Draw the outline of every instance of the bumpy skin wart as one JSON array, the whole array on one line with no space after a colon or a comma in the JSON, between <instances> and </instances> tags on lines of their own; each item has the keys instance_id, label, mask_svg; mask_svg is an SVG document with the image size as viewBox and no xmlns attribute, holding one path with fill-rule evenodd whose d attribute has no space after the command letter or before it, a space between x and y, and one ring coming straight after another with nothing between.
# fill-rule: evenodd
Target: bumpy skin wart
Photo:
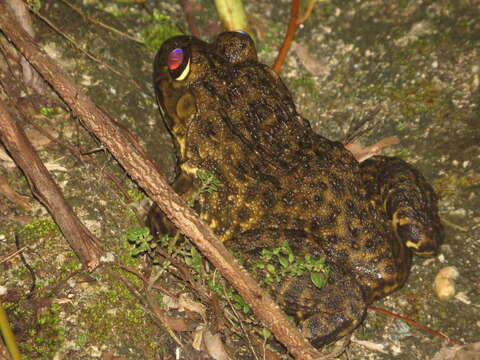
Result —
<instances>
[{"instance_id":1,"label":"bumpy skin wart","mask_svg":"<svg viewBox=\"0 0 480 360\"><path fill-rule=\"evenodd\" d=\"M349 333L360 324L370 303L402 286L408 276L412 250L424 254L435 253L443 235L437 212L436 198L431 187L417 170L397 158L375 157L360 165L341 143L331 141L313 132L306 121L297 113L290 94L280 78L265 65L258 62L254 43L245 33L225 32L212 45L188 36L179 36L166 41L157 54L154 67L154 87L167 124L175 140L178 159L178 176L173 186L187 201L200 185L194 175L198 169L214 173L221 183L218 192L199 198L195 207L201 216L230 249L243 253L253 262L263 247L271 248L286 240L298 256L309 254L315 257L325 256L331 271L327 285L320 290L314 287L308 276L286 280L272 292L286 312L296 317L306 336L318 347ZM169 225L159 210L153 207L149 215L149 225L154 232L165 232ZM180 60L169 54L175 49L183 55Z\"/></svg>"}]
</instances>

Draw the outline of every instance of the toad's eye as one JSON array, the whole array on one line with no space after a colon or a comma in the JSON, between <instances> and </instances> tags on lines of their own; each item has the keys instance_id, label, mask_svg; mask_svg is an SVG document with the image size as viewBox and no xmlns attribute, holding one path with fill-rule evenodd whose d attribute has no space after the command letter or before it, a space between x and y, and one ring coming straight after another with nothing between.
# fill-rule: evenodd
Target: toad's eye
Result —
<instances>
[{"instance_id":1,"label":"toad's eye","mask_svg":"<svg viewBox=\"0 0 480 360\"><path fill-rule=\"evenodd\" d=\"M173 78L178 81L184 80L190 72L190 58L183 49L177 48L168 53L167 64L168 68Z\"/></svg>"}]
</instances>

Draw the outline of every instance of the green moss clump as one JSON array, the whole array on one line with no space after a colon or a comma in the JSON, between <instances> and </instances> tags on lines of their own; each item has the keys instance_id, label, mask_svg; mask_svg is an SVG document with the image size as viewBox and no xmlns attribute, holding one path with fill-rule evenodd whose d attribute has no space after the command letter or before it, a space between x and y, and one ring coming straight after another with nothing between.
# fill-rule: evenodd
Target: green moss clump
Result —
<instances>
[{"instance_id":1,"label":"green moss clump","mask_svg":"<svg viewBox=\"0 0 480 360\"><path fill-rule=\"evenodd\" d=\"M149 25L141 32L141 36L147 48L153 51L157 51L160 47L163 42L169 38L176 35L180 35L181 33L172 21L170 17L166 15L156 12L155 11L151 17L151 24Z\"/></svg>"},{"instance_id":2,"label":"green moss clump","mask_svg":"<svg viewBox=\"0 0 480 360\"><path fill-rule=\"evenodd\" d=\"M135 345L148 358L158 351L158 344L148 340L151 338L148 334L153 334L154 329L149 326L149 322L143 309L138 302L123 285L114 279L110 279L108 289L101 290L96 292L95 301L86 306L79 311L79 320L81 332L76 337L78 346L82 347L92 345L98 346L107 345L118 343L119 339Z\"/></svg>"},{"instance_id":3,"label":"green moss clump","mask_svg":"<svg viewBox=\"0 0 480 360\"><path fill-rule=\"evenodd\" d=\"M52 219L37 219L28 224L23 226L19 231L19 235L23 238L31 240L36 239L40 239L46 236L51 235L56 235L60 233L59 228Z\"/></svg>"},{"instance_id":4,"label":"green moss clump","mask_svg":"<svg viewBox=\"0 0 480 360\"><path fill-rule=\"evenodd\" d=\"M52 359L57 352L63 347L65 339L65 331L61 322L61 306L57 304L52 304L46 309L36 314L31 310L23 307L21 303L4 303L5 307L13 326L13 330L15 331L20 350L25 359Z\"/></svg>"}]
</instances>

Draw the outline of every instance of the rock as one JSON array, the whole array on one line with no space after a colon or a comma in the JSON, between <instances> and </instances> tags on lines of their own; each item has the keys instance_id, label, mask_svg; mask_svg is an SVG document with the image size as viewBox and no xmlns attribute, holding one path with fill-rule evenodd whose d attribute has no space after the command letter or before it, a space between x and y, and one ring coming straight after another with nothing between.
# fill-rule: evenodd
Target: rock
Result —
<instances>
[{"instance_id":1,"label":"rock","mask_svg":"<svg viewBox=\"0 0 480 360\"><path fill-rule=\"evenodd\" d=\"M457 268L453 266L449 266L441 269L436 276L434 283L434 287L437 297L441 300L449 300L453 298L455 294L455 280L459 275Z\"/></svg>"}]
</instances>

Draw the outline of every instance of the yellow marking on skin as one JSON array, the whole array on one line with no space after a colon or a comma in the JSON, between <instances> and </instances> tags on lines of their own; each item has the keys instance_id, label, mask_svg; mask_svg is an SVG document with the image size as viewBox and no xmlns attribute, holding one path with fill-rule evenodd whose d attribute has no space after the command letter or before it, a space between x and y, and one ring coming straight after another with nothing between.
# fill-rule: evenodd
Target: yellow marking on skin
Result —
<instances>
[{"instance_id":1,"label":"yellow marking on skin","mask_svg":"<svg viewBox=\"0 0 480 360\"><path fill-rule=\"evenodd\" d=\"M422 245L419 243L415 243L411 241L407 241L406 244L407 247L415 249L420 249L418 248Z\"/></svg>"},{"instance_id":2,"label":"yellow marking on skin","mask_svg":"<svg viewBox=\"0 0 480 360\"><path fill-rule=\"evenodd\" d=\"M191 175L196 176L197 171L199 170L198 167L191 166L191 165L187 163L184 163L180 165L180 166L183 172L184 172Z\"/></svg>"},{"instance_id":3,"label":"yellow marking on skin","mask_svg":"<svg viewBox=\"0 0 480 360\"><path fill-rule=\"evenodd\" d=\"M183 158L185 157L186 153L185 154L186 148L186 142L184 137L180 137L176 139L179 146L180 153Z\"/></svg>"},{"instance_id":4,"label":"yellow marking on skin","mask_svg":"<svg viewBox=\"0 0 480 360\"><path fill-rule=\"evenodd\" d=\"M387 206L388 198L385 198L382 205L383 206L383 210L384 210L386 214L387 212ZM371 204L372 202L374 209L376 206L376 204L374 200L371 200Z\"/></svg>"},{"instance_id":5,"label":"yellow marking on skin","mask_svg":"<svg viewBox=\"0 0 480 360\"><path fill-rule=\"evenodd\" d=\"M410 221L410 219L408 218L400 218L397 220L399 225L404 225L409 223Z\"/></svg>"},{"instance_id":6,"label":"yellow marking on skin","mask_svg":"<svg viewBox=\"0 0 480 360\"><path fill-rule=\"evenodd\" d=\"M209 226L213 229L215 229L218 225L218 221L216 219L212 219L209 224Z\"/></svg>"},{"instance_id":7,"label":"yellow marking on skin","mask_svg":"<svg viewBox=\"0 0 480 360\"><path fill-rule=\"evenodd\" d=\"M190 58L188 58L188 60L187 64L185 68L180 75L176 78L174 79L177 81L181 81L185 79L190 72Z\"/></svg>"},{"instance_id":8,"label":"yellow marking on skin","mask_svg":"<svg viewBox=\"0 0 480 360\"><path fill-rule=\"evenodd\" d=\"M230 238L231 237L232 231L231 230L227 230L224 235L220 236L217 237L219 238L221 242L223 242Z\"/></svg>"}]
</instances>

